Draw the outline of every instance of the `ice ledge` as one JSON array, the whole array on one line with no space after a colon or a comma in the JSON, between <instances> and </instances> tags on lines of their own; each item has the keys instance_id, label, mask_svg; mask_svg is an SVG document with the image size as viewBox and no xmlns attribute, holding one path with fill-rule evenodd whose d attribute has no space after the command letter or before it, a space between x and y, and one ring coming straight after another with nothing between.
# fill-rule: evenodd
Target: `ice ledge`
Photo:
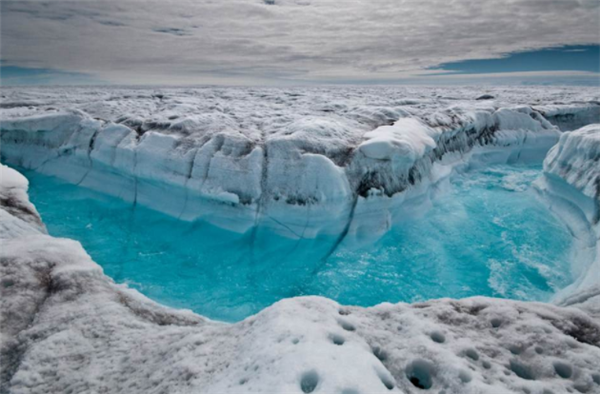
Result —
<instances>
[{"instance_id":1,"label":"ice ledge","mask_svg":"<svg viewBox=\"0 0 600 394\"><path fill-rule=\"evenodd\" d=\"M591 124L572 132L561 135L560 142L549 153L545 161L544 166L546 173L555 175L563 179L568 183L576 188L586 196L596 201L600 200L600 124Z\"/></svg>"},{"instance_id":2,"label":"ice ledge","mask_svg":"<svg viewBox=\"0 0 600 394\"><path fill-rule=\"evenodd\" d=\"M2 209L0 211L0 239L18 237L24 234L33 232L38 233L46 233L45 227L35 207L29 200L27 192L28 188L28 180L18 172L5 166L0 164L0 206Z\"/></svg>"},{"instance_id":3,"label":"ice ledge","mask_svg":"<svg viewBox=\"0 0 600 394\"><path fill-rule=\"evenodd\" d=\"M571 302L577 308L479 297L460 300L445 299L415 304L382 304L372 308L346 307L321 297L304 297L284 300L234 325L213 322L190 312L164 308L127 287L115 284L75 241L54 238L45 234L34 209L16 209L2 205L3 225L0 229L0 274L1 362L0 391L15 394L82 392L139 393L155 392L206 393L262 392L267 393L360 393L415 392L416 387L449 393L493 393L594 392L600 390L600 312L597 298L585 298L584 303ZM13 170L2 166L1 196L12 195L16 206L29 207L24 179Z\"/></svg>"}]
</instances>

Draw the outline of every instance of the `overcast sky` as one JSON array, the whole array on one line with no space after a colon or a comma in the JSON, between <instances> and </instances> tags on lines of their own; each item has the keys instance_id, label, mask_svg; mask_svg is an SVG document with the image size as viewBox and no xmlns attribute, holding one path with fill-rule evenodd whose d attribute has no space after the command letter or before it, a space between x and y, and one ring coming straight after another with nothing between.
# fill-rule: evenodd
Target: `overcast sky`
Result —
<instances>
[{"instance_id":1,"label":"overcast sky","mask_svg":"<svg viewBox=\"0 0 600 394\"><path fill-rule=\"evenodd\" d=\"M600 0L203 0L121 1L113 0L45 1L7 1L1 0L1 46L2 84L30 83L208 84L385 83L460 81L475 67L471 81L497 80L532 81L598 81L598 45L600 41ZM523 51L531 54L546 53L549 59L531 63L551 65L547 67L518 67L529 59L512 56L512 65L477 69L479 63L463 62L468 60L496 58ZM551 55L539 49L565 46ZM588 52L586 59L574 54Z\"/></svg>"}]
</instances>

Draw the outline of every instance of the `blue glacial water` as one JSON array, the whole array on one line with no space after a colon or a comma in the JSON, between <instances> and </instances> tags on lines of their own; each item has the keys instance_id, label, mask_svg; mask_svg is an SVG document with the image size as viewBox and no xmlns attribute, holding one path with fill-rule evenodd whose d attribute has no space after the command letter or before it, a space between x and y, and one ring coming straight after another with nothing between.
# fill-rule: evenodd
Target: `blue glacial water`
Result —
<instances>
[{"instance_id":1,"label":"blue glacial water","mask_svg":"<svg viewBox=\"0 0 600 394\"><path fill-rule=\"evenodd\" d=\"M567 230L537 199L530 183L541 173L541 167L521 166L494 166L483 170L473 171L454 177L449 191L436 200L432 208L418 218L406 219L375 243L357 249L343 243L326 261L323 257L331 247L332 239L292 240L279 237L264 230L256 232L253 243L251 234L235 234L201 222L189 223L82 188L65 183L55 178L24 171L30 182L30 196L46 223L51 235L78 239L88 252L116 282L128 284L154 300L170 306L191 309L210 318L227 321L240 320L283 298L302 295L322 295L346 304L369 306L384 302L410 302L442 297L456 298L479 295L526 300L547 300L554 292L570 283L571 237Z\"/></svg>"}]
</instances>

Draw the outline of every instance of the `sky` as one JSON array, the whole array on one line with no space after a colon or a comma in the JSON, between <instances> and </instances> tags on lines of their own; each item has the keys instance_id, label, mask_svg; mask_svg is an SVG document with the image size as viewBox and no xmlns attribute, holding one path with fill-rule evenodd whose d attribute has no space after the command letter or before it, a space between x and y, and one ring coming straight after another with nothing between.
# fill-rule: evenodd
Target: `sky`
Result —
<instances>
[{"instance_id":1,"label":"sky","mask_svg":"<svg viewBox=\"0 0 600 394\"><path fill-rule=\"evenodd\" d=\"M287 85L322 84L477 84L498 83L523 84L600 84L600 0L210 0L127 0L13 1L1 0L0 5L0 84L5 85L137 84L152 85Z\"/></svg>"}]
</instances>

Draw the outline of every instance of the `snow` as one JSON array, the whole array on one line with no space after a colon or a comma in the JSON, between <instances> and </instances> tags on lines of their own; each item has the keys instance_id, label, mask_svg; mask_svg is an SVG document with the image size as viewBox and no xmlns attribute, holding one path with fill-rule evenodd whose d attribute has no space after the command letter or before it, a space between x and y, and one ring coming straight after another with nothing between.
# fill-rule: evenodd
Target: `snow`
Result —
<instances>
[{"instance_id":1,"label":"snow","mask_svg":"<svg viewBox=\"0 0 600 394\"><path fill-rule=\"evenodd\" d=\"M16 171L4 165L0 164L0 201L2 208L0 211L1 222L0 220L0 239L16 237L31 232L46 232L45 228L34 205L30 203L27 195L28 183L26 178Z\"/></svg>"},{"instance_id":2,"label":"snow","mask_svg":"<svg viewBox=\"0 0 600 394\"><path fill-rule=\"evenodd\" d=\"M358 150L369 158L380 160L392 160L399 161L405 167L410 168L419 159L436 147L434 139L429 134L434 131L426 127L417 120L410 118L401 118L391 126L381 126L374 130L364 134L365 141L359 145Z\"/></svg>"},{"instance_id":3,"label":"snow","mask_svg":"<svg viewBox=\"0 0 600 394\"><path fill-rule=\"evenodd\" d=\"M2 126L2 160L42 172L189 220L201 218L241 232L262 225L280 226L292 236L309 237L328 232L364 239L385 231L404 211L423 209L451 173L467 166L545 158L544 177L537 182L540 194L571 229L580 244L576 282L550 305L479 297L458 300L444 299L415 304L383 304L370 308L343 306L322 297L302 297L283 300L237 324L213 322L189 311L165 308L124 285L115 284L75 241L50 237L27 196L27 181L16 171L1 165L0 200L0 233L2 393L104 392L122 393L236 393L245 392L336 393L417 392L419 386L437 393L600 392L600 272L597 181L600 132L597 124L563 134L553 122L563 128L600 117L597 93L583 89L487 89L494 99L478 101L476 89L412 89L340 88L298 89L295 94L279 89L165 89L159 96L153 89L77 88L52 91L3 89ZM570 120L557 122L556 113Z\"/></svg>"}]
</instances>

